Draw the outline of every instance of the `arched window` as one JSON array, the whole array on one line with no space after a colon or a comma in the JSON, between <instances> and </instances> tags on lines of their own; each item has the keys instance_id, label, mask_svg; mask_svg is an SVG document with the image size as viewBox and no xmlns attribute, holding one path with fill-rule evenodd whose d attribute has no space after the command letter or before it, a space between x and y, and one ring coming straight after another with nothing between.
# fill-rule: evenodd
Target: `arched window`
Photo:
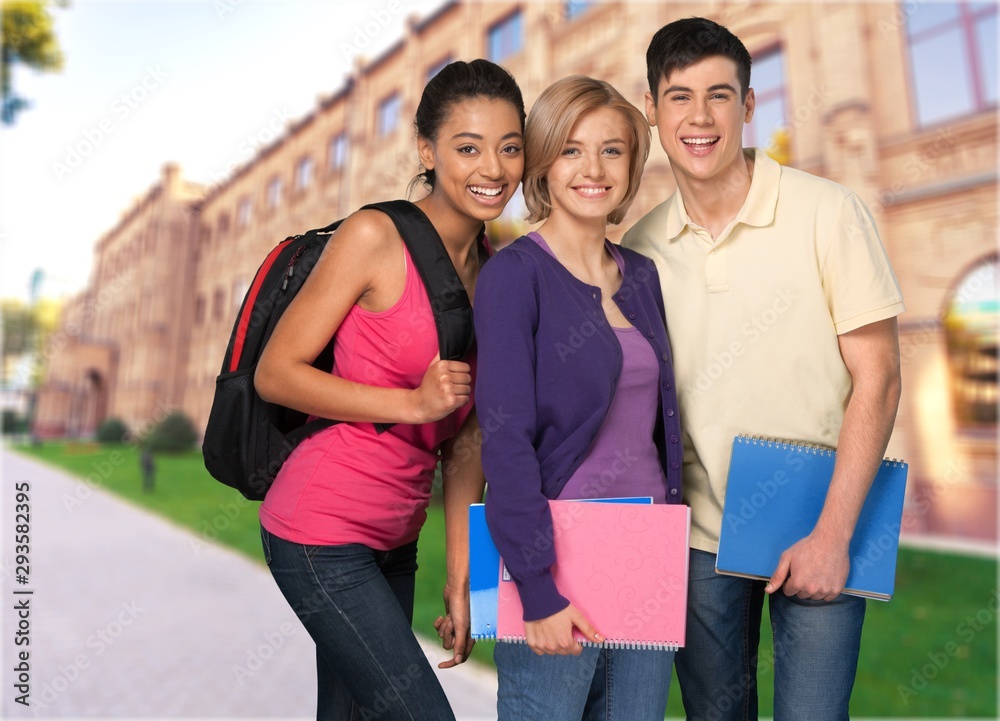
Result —
<instances>
[{"instance_id":1,"label":"arched window","mask_svg":"<svg viewBox=\"0 0 1000 721\"><path fill-rule=\"evenodd\" d=\"M979 260L964 274L955 286L944 310L944 325L952 396L957 420L961 426L970 427L997 424L998 380L998 322L1000 318L997 283L998 254L994 253Z\"/></svg>"}]
</instances>

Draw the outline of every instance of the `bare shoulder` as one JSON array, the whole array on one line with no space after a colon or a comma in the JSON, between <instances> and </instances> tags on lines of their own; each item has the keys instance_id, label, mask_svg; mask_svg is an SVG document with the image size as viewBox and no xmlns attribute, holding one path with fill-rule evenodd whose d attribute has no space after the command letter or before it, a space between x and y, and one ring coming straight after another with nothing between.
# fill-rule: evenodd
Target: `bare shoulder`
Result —
<instances>
[{"instance_id":1,"label":"bare shoulder","mask_svg":"<svg viewBox=\"0 0 1000 721\"><path fill-rule=\"evenodd\" d=\"M348 216L334 234L331 243L338 246L348 246L361 254L375 254L379 256L399 246L402 241L395 225L389 216L379 211L370 209L362 209Z\"/></svg>"},{"instance_id":2,"label":"bare shoulder","mask_svg":"<svg viewBox=\"0 0 1000 721\"><path fill-rule=\"evenodd\" d=\"M378 210L360 210L347 217L331 237L313 273L319 277L313 285L318 293L324 288L339 287L351 301L370 311L378 311L387 308L401 295L405 282L405 265L401 238L391 218Z\"/></svg>"},{"instance_id":3,"label":"bare shoulder","mask_svg":"<svg viewBox=\"0 0 1000 721\"><path fill-rule=\"evenodd\" d=\"M366 287L371 280L398 265L402 266L401 239L393 221L386 214L373 210L360 210L347 217L332 235L315 270L323 276L340 276L347 270L357 280L364 280Z\"/></svg>"}]
</instances>

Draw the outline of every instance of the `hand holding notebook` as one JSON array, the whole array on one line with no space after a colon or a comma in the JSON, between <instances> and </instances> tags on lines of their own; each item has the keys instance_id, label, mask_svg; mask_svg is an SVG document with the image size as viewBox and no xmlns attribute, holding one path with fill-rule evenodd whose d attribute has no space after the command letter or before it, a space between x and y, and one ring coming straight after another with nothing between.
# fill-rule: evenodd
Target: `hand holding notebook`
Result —
<instances>
[{"instance_id":1,"label":"hand holding notebook","mask_svg":"<svg viewBox=\"0 0 1000 721\"><path fill-rule=\"evenodd\" d=\"M530 622L525 622L525 642L537 653L563 655L574 655L580 653L582 649L581 642L603 643L605 639L593 626L576 606L571 604L562 610L546 618Z\"/></svg>"},{"instance_id":2,"label":"hand holding notebook","mask_svg":"<svg viewBox=\"0 0 1000 721\"><path fill-rule=\"evenodd\" d=\"M833 473L836 451L787 441L738 435L734 440L716 566L717 572L770 581L778 566L782 553L811 533L821 512ZM884 600L890 600L894 589L895 570L908 464L887 458L880 466L859 516L850 545L850 569L843 593Z\"/></svg>"},{"instance_id":3,"label":"hand holding notebook","mask_svg":"<svg viewBox=\"0 0 1000 721\"><path fill-rule=\"evenodd\" d=\"M683 505L652 505L567 501L548 501L553 517L554 540L557 562L552 568L555 582L560 591L601 635L608 646L622 648L675 649L683 646L685 633L690 509ZM526 636L522 606L516 585L501 563L498 605L497 638L502 641L525 642ZM575 639L585 645L595 645L595 640L576 632Z\"/></svg>"}]
</instances>

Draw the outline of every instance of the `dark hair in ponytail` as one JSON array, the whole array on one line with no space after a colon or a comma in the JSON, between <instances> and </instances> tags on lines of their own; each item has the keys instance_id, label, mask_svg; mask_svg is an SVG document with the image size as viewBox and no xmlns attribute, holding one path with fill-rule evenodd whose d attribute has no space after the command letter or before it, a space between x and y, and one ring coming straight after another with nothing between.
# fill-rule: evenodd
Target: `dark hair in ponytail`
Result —
<instances>
[{"instance_id":1,"label":"dark hair in ponytail","mask_svg":"<svg viewBox=\"0 0 1000 721\"><path fill-rule=\"evenodd\" d=\"M521 91L512 75L503 67L484 59L477 59L469 62L457 61L448 64L431 79L424 89L416 112L415 125L418 136L436 143L440 128L446 121L454 105L464 100L478 98L507 101L517 110L520 120L522 134L525 126L525 111ZM433 190L435 181L434 169L428 169L413 178L410 184L410 190L421 183Z\"/></svg>"}]
</instances>

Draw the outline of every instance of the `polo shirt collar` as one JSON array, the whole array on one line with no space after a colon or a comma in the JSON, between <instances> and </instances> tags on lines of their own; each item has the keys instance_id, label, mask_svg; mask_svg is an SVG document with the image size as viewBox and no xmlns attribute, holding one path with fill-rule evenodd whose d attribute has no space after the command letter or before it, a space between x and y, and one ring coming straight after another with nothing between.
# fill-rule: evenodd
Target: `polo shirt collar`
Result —
<instances>
[{"instance_id":1,"label":"polo shirt collar","mask_svg":"<svg viewBox=\"0 0 1000 721\"><path fill-rule=\"evenodd\" d=\"M773 222L778 196L781 168L780 164L770 157L763 149L754 148L754 170L749 192L743 206L737 216L736 222L759 227L767 226Z\"/></svg>"},{"instance_id":2,"label":"polo shirt collar","mask_svg":"<svg viewBox=\"0 0 1000 721\"><path fill-rule=\"evenodd\" d=\"M754 153L754 169L750 188L745 202L732 225L740 223L758 227L766 226L773 222L778 196L781 166L759 147L745 150ZM673 201L667 206L666 224L666 235L668 240L672 240L679 236L688 225L695 225L687 214L679 188L672 196Z\"/></svg>"}]
</instances>

